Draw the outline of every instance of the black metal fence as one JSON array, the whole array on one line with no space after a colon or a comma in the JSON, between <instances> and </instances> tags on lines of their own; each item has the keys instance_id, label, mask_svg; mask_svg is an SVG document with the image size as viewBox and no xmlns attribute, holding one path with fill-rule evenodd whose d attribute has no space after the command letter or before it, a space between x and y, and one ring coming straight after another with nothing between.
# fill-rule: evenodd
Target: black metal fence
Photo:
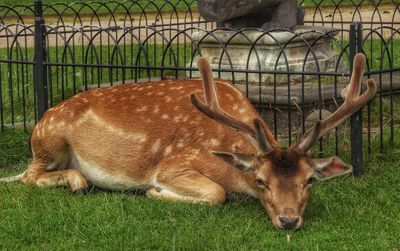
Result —
<instances>
[{"instance_id":1,"label":"black metal fence","mask_svg":"<svg viewBox=\"0 0 400 251\"><path fill-rule=\"evenodd\" d=\"M149 81L170 78L182 78L199 76L194 61L197 55L205 55L211 58L216 77L228 79L245 93L266 119L276 137L291 144L315 121L324 117L341 103L340 92L349 80L352 59L357 52L364 52L367 57L366 77L375 79L379 89L377 97L362 111L352 117L349 130L344 126L322 140L316 150L321 155L334 153L348 158L350 151L357 176L362 174L362 160L373 152L383 152L396 142L399 122L398 112L400 107L395 100L400 88L400 1L362 1L352 2L337 1L300 2L306 5L305 25L314 27L299 27L295 30L276 30L264 31L255 29L237 30L218 28L215 23L205 21L197 13L195 0L156 0L152 1L132 0L118 2L77 2L69 5L60 3L42 6L41 0L29 6L0 6L0 129L21 127L27 131L46 109L80 91L110 85Z\"/></svg>"}]
</instances>

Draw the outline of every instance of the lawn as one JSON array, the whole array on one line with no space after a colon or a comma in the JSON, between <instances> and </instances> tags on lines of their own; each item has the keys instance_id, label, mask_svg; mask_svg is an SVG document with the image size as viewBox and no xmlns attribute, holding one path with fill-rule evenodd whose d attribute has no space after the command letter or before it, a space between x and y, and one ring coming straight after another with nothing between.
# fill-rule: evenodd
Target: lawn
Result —
<instances>
[{"instance_id":1,"label":"lawn","mask_svg":"<svg viewBox=\"0 0 400 251\"><path fill-rule=\"evenodd\" d=\"M287 231L275 229L258 201L251 199L232 199L219 206L198 205L167 202L150 199L136 193L118 193L96 190L85 196L76 196L61 188L45 189L19 184L0 184L0 250L128 250L139 249L152 250L156 249L173 250L212 250L216 249L229 250L390 250L400 250L400 218L398 213L400 209L400 177L398 156L400 149L398 139L390 152L383 155L374 154L366 166L366 176L361 179L344 177L323 183L315 184L305 215L305 225L301 231ZM7 130L0 136L0 177L18 173L25 169L30 157L27 145L28 133Z\"/></svg>"}]
</instances>

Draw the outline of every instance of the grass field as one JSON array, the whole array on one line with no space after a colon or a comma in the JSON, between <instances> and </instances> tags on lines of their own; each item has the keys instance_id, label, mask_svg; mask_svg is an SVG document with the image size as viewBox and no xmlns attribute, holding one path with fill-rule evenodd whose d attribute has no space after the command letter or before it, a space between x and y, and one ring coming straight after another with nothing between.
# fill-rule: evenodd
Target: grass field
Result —
<instances>
[{"instance_id":1,"label":"grass field","mask_svg":"<svg viewBox=\"0 0 400 251\"><path fill-rule=\"evenodd\" d=\"M151 250L157 249L170 250L321 250L389 250L396 251L400 249L400 219L399 215L400 207L400 164L397 157L400 152L399 142L396 141L390 153L383 155L374 154L366 166L366 176L361 179L342 177L328 182L315 184L305 215L305 227L299 231L286 231L275 229L258 201L251 199L232 199L220 206L197 205L167 202L150 199L135 193L116 193L94 190L87 196L76 196L61 188L45 189L19 184L0 184L0 250L134 250L138 249ZM25 169L30 157L27 145L28 134L17 131L6 131L0 135L0 177L18 173Z\"/></svg>"}]
</instances>

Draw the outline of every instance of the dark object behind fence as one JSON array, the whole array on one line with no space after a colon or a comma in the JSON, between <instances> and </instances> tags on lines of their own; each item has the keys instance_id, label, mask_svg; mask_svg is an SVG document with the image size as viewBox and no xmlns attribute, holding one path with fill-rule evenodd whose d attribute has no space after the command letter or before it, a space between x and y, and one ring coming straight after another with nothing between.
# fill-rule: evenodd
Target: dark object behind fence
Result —
<instances>
[{"instance_id":1,"label":"dark object behind fence","mask_svg":"<svg viewBox=\"0 0 400 251\"><path fill-rule=\"evenodd\" d=\"M366 19L367 14L361 16L364 6L353 3L351 19L346 19L341 5L336 5L332 13L324 13L322 3L318 4L311 15L310 8L306 8L305 24L332 27L331 31L320 33L311 42L304 39L309 33L298 34L288 30L282 30L293 35L293 39L310 49L305 57L299 61L300 70L291 69L287 60L289 41L279 42L278 33L273 31L261 31L257 37L251 39L244 30L229 30L233 33L223 44L217 37L217 32L225 29L215 29L216 23L204 21L196 13L193 1L165 2L160 6L150 0L145 6L135 1L124 1L120 3L77 3L69 5L58 4L41 6L41 1L36 1L34 6L0 7L0 51L0 98L1 128L16 127L21 123L26 130L32 121L37 121L46 109L82 90L103 86L169 78L181 78L195 76L197 71L193 58L201 53L201 46L213 39L220 48L219 62L214 70L219 77L226 76L246 94L264 116L277 137L287 139L288 144L294 143L296 135L306 130L308 114L316 113L318 118L322 118L326 110L334 110L341 101L340 92L349 77L352 59L357 51L363 51L367 56L368 69L364 75L374 78L380 88L377 98L364 109L364 123L361 111L351 119L351 137L343 137L339 129L326 140L320 140L319 155L335 154L346 157L351 152L356 175L363 175L363 154L366 149L367 157L374 149L374 141L378 141L379 151L384 152L386 142L393 145L395 138L398 106L395 102L395 95L400 89L400 16L399 3L394 2L374 4L370 18ZM248 66L244 69L235 67L231 59L230 49L238 38L251 41L252 55L242 55ZM323 72L314 50L322 40L327 40L337 53L332 69ZM275 41L279 52L272 68L267 70L258 68L262 60L259 53L263 48L259 42L266 39ZM306 61L315 60L314 68L305 68ZM255 67L251 68L249 63L252 56L257 58ZM265 86L263 79L270 75L271 83ZM390 4L392 12L385 14L385 7ZM222 61L228 64L230 68L221 68ZM279 84L277 79L284 79L287 84ZM202 32L202 36L194 38L195 32ZM237 80L243 77L254 82ZM34 25L28 22L35 16ZM344 70L341 65L347 66Z\"/></svg>"}]
</instances>

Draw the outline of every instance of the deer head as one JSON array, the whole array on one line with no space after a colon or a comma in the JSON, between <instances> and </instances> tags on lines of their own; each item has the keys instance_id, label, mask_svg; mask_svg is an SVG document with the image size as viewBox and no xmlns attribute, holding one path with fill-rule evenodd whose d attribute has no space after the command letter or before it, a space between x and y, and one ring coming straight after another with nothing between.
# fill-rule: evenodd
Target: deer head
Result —
<instances>
[{"instance_id":1,"label":"deer head","mask_svg":"<svg viewBox=\"0 0 400 251\"><path fill-rule=\"evenodd\" d=\"M244 134L257 151L252 153L234 152L212 152L212 154L244 172L254 172L254 185L263 206L267 211L274 225L280 228L289 229L297 229L303 226L303 215L308 199L311 187L315 181L324 181L337 176L352 172L352 167L346 164L338 157L319 159L312 159L308 153L311 147L324 135L341 123L348 117L363 107L365 103L372 99L376 93L376 85L372 79L367 80L367 90L361 95L361 83L365 62L365 56L358 53L354 59L354 67L349 85L346 89L344 103L332 114L306 132L298 143L287 148L280 147L265 123L260 117L255 117L249 125L239 120L222 110L218 104L216 89L209 64L205 59L199 59L198 66L203 78L203 84L205 99L204 103L194 92L190 96L192 104L205 115L218 122L234 129L238 132Z\"/></svg>"}]
</instances>

